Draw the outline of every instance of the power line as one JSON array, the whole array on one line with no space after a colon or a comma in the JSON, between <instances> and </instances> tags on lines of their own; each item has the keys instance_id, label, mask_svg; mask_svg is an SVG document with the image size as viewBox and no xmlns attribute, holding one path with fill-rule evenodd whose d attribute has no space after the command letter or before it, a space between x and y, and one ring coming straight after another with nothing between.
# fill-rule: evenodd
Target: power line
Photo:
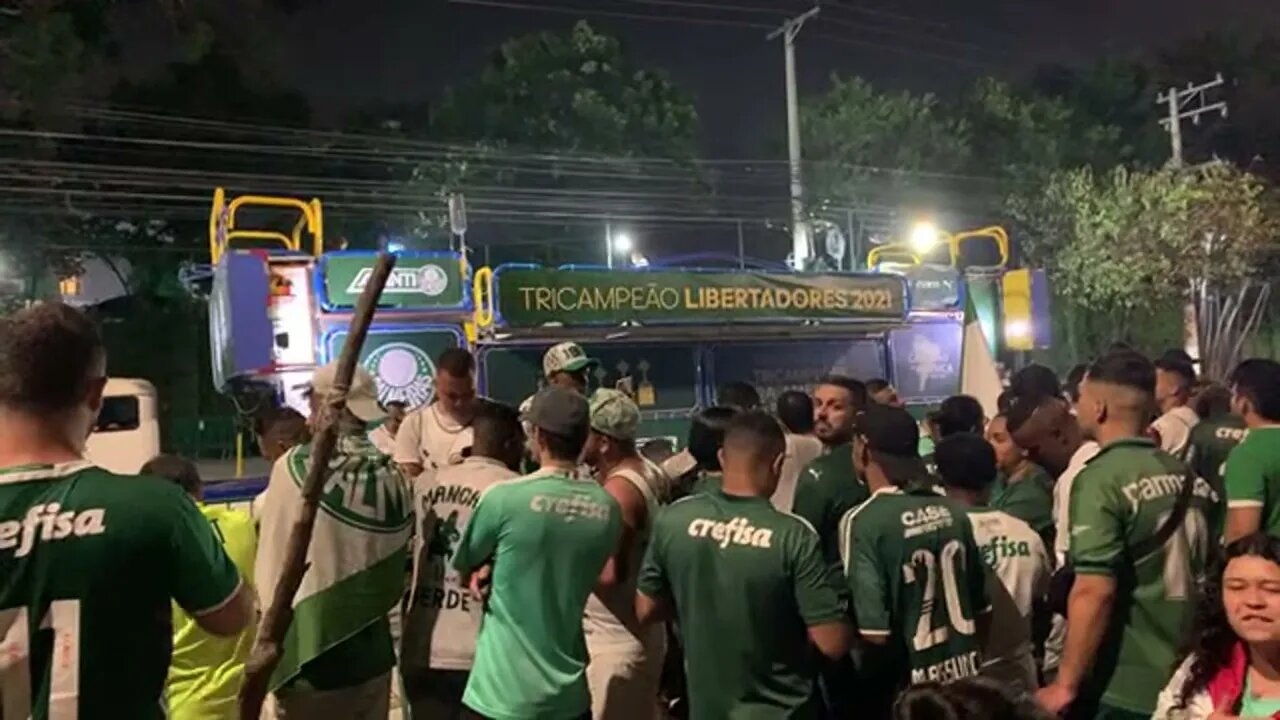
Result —
<instances>
[{"instance_id":1,"label":"power line","mask_svg":"<svg viewBox=\"0 0 1280 720\"><path fill-rule=\"evenodd\" d=\"M873 27L864 25L837 17L826 17L825 21L853 30L881 35L886 37L902 39L913 42L917 42L922 39L920 35L906 31ZM963 49L1013 58L1013 54L1006 51L977 44L943 37L930 36L929 40L935 44L952 46Z\"/></svg>"},{"instance_id":2,"label":"power line","mask_svg":"<svg viewBox=\"0 0 1280 720\"><path fill-rule=\"evenodd\" d=\"M889 19L900 22L907 22L915 24L920 24L943 28L949 27L945 22L924 19L895 12L888 11L877 8L870 8L850 3L835 2L834 0L818 0L818 4L825 7L836 8L868 16Z\"/></svg>"},{"instance_id":3,"label":"power line","mask_svg":"<svg viewBox=\"0 0 1280 720\"><path fill-rule=\"evenodd\" d=\"M859 47L869 48L903 55L908 57L940 60L948 63L968 66L974 68L985 69L993 67L994 63L968 60L954 56L913 48L907 48L844 37L819 32L815 32L812 36L836 43Z\"/></svg>"},{"instance_id":4,"label":"power line","mask_svg":"<svg viewBox=\"0 0 1280 720\"><path fill-rule=\"evenodd\" d=\"M708 3L708 2L676 0L620 0L624 2L655 6L694 9L701 9L743 13L766 14L775 17L782 17L792 13L791 9L766 8L758 6L747 6L732 4Z\"/></svg>"},{"instance_id":5,"label":"power line","mask_svg":"<svg viewBox=\"0 0 1280 720\"><path fill-rule=\"evenodd\" d=\"M536 11L564 14L583 15L587 14L605 17L661 22L678 22L743 28L770 29L769 25L737 20L723 20L677 16L662 16L564 6L542 5L527 5L499 0L448 0L453 4Z\"/></svg>"},{"instance_id":6,"label":"power line","mask_svg":"<svg viewBox=\"0 0 1280 720\"><path fill-rule=\"evenodd\" d=\"M523 4L506 0L448 0L454 4L535 11L584 16L593 15L647 21L688 23L771 30L773 26L741 20L698 18L683 16L661 15L649 15L578 7ZM988 67L992 65L966 62L950 56L868 40L859 40L822 35L826 39L839 43L876 49L891 52L907 57L940 59L976 67ZM912 42L936 42L937 38L922 36L910 36ZM854 29L870 31L877 29L849 24ZM638 2L655 2L658 0L630 0Z\"/></svg>"},{"instance_id":7,"label":"power line","mask_svg":"<svg viewBox=\"0 0 1280 720\"><path fill-rule=\"evenodd\" d=\"M365 149L180 139L18 129L0 127L0 136L7 136L121 145L137 145L165 149L183 149L218 152L220 158L232 151L258 155L262 154L323 159L337 158L389 165L418 165L423 163L464 159L482 165L491 165L493 170L644 181L701 181L694 173L701 165L713 170L718 166L760 165L767 169L747 172L740 169L738 179L750 176L768 178L767 173L787 174L786 160L762 159L745 159L694 161L686 168L680 168L675 161L653 158L618 156L612 158L615 165L666 163L671 165L666 173L623 169L599 170L577 170L572 167L573 158L563 159L556 155L541 155L552 167L515 164L534 162L517 153L513 161L502 151L477 150L466 146L437 146L445 149L419 152L394 152L379 148ZM1005 179L999 176L944 172L827 161L807 161L810 166L843 169L926 178L970 180L1004 183ZM827 38L840 43L841 38Z\"/></svg>"}]
</instances>

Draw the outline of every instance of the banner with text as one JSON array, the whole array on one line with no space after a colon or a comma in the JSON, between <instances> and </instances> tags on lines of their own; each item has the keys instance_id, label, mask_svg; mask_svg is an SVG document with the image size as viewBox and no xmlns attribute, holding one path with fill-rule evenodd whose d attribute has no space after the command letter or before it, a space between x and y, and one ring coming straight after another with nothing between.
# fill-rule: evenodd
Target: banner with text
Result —
<instances>
[{"instance_id":1,"label":"banner with text","mask_svg":"<svg viewBox=\"0 0 1280 720\"><path fill-rule=\"evenodd\" d=\"M816 320L845 321L900 320L906 315L904 279L896 275L745 272L638 271L580 269L502 268L495 274L498 318L503 325L514 327L534 327L550 323L569 325L609 325L629 321L652 324Z\"/></svg>"},{"instance_id":2,"label":"banner with text","mask_svg":"<svg viewBox=\"0 0 1280 720\"><path fill-rule=\"evenodd\" d=\"M396 309L423 310L464 308L469 298L459 256L455 253L432 252L428 253L405 252L400 255L384 289L379 306ZM319 263L323 290L322 305L325 310L349 310L353 308L370 277L378 255L371 252L339 252L326 254Z\"/></svg>"}]
</instances>

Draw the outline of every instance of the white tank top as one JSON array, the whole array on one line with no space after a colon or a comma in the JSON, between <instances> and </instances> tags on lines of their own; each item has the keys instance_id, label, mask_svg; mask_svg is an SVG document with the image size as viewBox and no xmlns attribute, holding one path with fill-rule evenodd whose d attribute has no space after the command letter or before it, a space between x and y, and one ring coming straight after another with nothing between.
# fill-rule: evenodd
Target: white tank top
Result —
<instances>
[{"instance_id":1,"label":"white tank top","mask_svg":"<svg viewBox=\"0 0 1280 720\"><path fill-rule=\"evenodd\" d=\"M653 524L660 507L669 501L672 483L660 467L645 459L643 472L627 468L613 471L608 477L620 477L630 482L645 500L646 516L643 526L637 529L637 534L628 563L628 574L616 588L612 601L619 606L630 607L634 602L638 575L651 535ZM656 647L653 643L663 643L665 638L661 624L653 624L642 630L637 638L593 592L588 598L584 613L584 633L589 647L598 643L639 643L648 650Z\"/></svg>"}]
</instances>

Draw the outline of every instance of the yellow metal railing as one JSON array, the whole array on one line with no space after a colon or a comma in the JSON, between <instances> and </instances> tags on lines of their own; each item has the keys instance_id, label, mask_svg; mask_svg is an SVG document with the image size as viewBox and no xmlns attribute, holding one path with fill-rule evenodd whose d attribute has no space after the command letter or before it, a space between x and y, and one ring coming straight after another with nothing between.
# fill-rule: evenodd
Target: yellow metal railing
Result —
<instances>
[{"instance_id":1,"label":"yellow metal railing","mask_svg":"<svg viewBox=\"0 0 1280 720\"><path fill-rule=\"evenodd\" d=\"M300 252L304 249L304 234L309 235L311 242L310 254L317 257L324 252L324 235L322 205L318 198L307 201L295 198L257 195L245 195L236 197L228 202L226 190L216 187L209 219L210 251L212 264L217 264L224 253L232 246L235 240L265 240L274 242L291 251ZM296 210L300 215L289 235L279 231L250 228L237 228L237 215L243 207L259 207Z\"/></svg>"},{"instance_id":2,"label":"yellow metal railing","mask_svg":"<svg viewBox=\"0 0 1280 720\"><path fill-rule=\"evenodd\" d=\"M492 268L486 266L478 269L475 273L473 279L473 297L475 306L474 315L474 322L477 328L486 328L492 325L494 321L493 273Z\"/></svg>"},{"instance_id":3,"label":"yellow metal railing","mask_svg":"<svg viewBox=\"0 0 1280 720\"><path fill-rule=\"evenodd\" d=\"M1001 226L990 226L981 229L954 234L946 238L950 248L951 263L954 268L959 266L959 249L962 242L976 239L989 238L995 241L999 254L1000 264L993 266L970 266L970 269L980 270L985 269L998 269L1007 267L1009 260L1009 239L1007 233Z\"/></svg>"},{"instance_id":4,"label":"yellow metal railing","mask_svg":"<svg viewBox=\"0 0 1280 720\"><path fill-rule=\"evenodd\" d=\"M907 259L911 265L919 265L923 261L920 257L903 243L891 243L874 248L868 252L867 263L868 268L877 268L888 257L896 259L903 258Z\"/></svg>"},{"instance_id":5,"label":"yellow metal railing","mask_svg":"<svg viewBox=\"0 0 1280 720\"><path fill-rule=\"evenodd\" d=\"M990 226L984 228L952 234L940 233L938 237L938 246L947 245L950 264L953 268L960 269L960 248L962 243L977 239L994 239L999 255L999 264L992 266L969 266L964 269L979 270L998 270L1008 266L1009 258L1009 240L1007 232L1000 226ZM896 242L882 245L871 250L867 257L867 268L875 269L889 257L895 261L913 265L921 265L924 260L923 254L907 242Z\"/></svg>"}]
</instances>

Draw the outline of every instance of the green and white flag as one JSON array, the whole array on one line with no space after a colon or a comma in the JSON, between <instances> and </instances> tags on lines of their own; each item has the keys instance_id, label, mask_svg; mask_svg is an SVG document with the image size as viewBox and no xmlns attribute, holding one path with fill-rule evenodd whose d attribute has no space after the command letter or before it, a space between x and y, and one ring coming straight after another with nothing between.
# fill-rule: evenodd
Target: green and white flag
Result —
<instances>
[{"instance_id":1,"label":"green and white flag","mask_svg":"<svg viewBox=\"0 0 1280 720\"><path fill-rule=\"evenodd\" d=\"M362 433L340 437L331 460L307 558L308 568L294 600L294 616L285 640L281 661L271 678L270 688L275 691L296 676L304 664L388 614L402 595L405 586L406 550L412 522L411 492L391 459L377 451ZM275 463L262 501L259 551L255 571L257 587L264 604L271 598L283 568L289 535L302 509L301 489L310 464L310 444L294 448Z\"/></svg>"},{"instance_id":2,"label":"green and white flag","mask_svg":"<svg viewBox=\"0 0 1280 720\"><path fill-rule=\"evenodd\" d=\"M972 298L967 296L966 301L962 345L961 374L961 393L978 399L989 419L998 413L997 401L1003 387L998 368L975 308Z\"/></svg>"}]
</instances>

